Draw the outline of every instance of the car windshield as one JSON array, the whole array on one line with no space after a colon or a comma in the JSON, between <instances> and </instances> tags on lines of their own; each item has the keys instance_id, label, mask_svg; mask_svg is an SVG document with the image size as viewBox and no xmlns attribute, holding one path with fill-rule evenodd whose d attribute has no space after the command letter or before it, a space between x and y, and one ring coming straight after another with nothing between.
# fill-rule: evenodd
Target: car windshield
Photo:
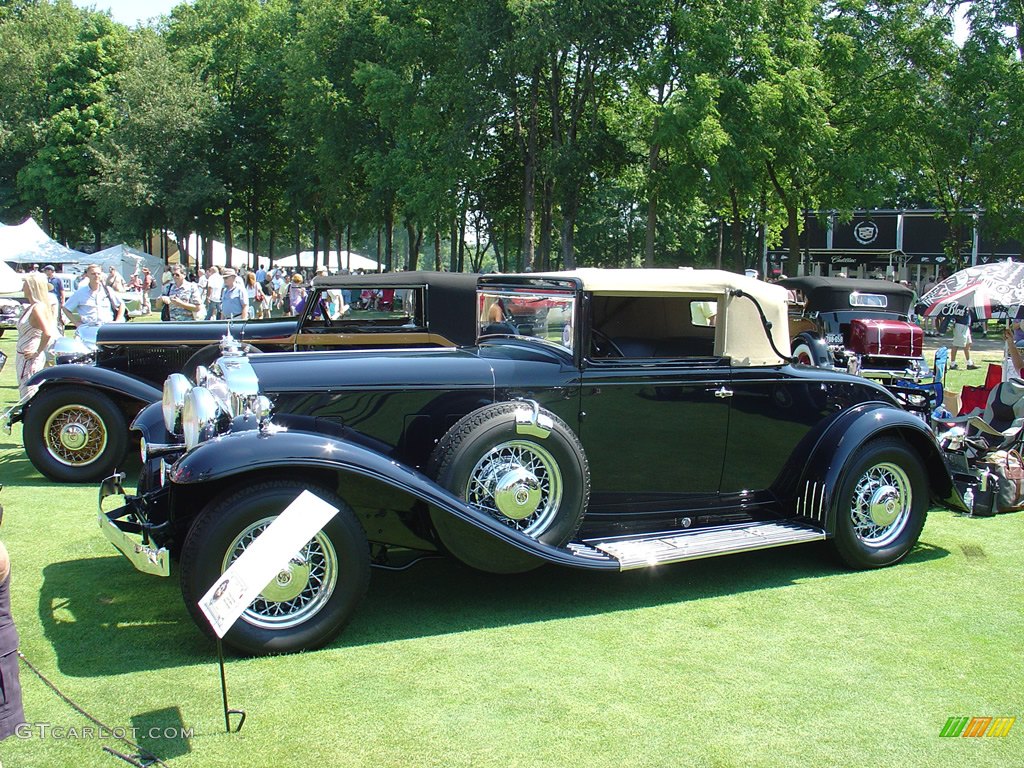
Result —
<instances>
[{"instance_id":1,"label":"car windshield","mask_svg":"<svg viewBox=\"0 0 1024 768\"><path fill-rule=\"evenodd\" d=\"M506 334L540 338L572 351L573 347L573 335L572 328L575 306L575 294L568 292L539 292L535 290L502 289L478 292L479 319L479 335Z\"/></svg>"}]
</instances>

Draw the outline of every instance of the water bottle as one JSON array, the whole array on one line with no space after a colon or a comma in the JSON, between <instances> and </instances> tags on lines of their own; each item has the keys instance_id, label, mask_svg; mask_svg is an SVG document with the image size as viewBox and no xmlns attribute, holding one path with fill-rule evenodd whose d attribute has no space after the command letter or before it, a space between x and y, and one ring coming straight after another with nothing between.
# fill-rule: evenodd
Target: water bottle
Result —
<instances>
[{"instance_id":1,"label":"water bottle","mask_svg":"<svg viewBox=\"0 0 1024 768\"><path fill-rule=\"evenodd\" d=\"M966 490L963 495L963 499L969 513L973 513L974 499L974 491L973 487L969 486Z\"/></svg>"}]
</instances>

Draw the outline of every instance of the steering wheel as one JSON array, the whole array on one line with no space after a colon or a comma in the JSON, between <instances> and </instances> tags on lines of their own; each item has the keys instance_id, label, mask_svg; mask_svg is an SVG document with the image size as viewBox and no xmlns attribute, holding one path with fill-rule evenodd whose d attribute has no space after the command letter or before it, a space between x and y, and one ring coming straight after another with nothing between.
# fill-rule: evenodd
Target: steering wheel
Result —
<instances>
[{"instance_id":1,"label":"steering wheel","mask_svg":"<svg viewBox=\"0 0 1024 768\"><path fill-rule=\"evenodd\" d=\"M592 354L596 357L625 357L624 353L612 339L608 335L601 331L591 328L591 340Z\"/></svg>"}]
</instances>

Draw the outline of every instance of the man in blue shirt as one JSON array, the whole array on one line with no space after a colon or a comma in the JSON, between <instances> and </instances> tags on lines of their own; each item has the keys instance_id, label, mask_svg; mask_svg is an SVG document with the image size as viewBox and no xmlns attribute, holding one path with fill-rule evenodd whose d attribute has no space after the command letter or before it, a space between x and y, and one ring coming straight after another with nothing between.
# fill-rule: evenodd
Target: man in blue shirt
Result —
<instances>
[{"instance_id":1,"label":"man in blue shirt","mask_svg":"<svg viewBox=\"0 0 1024 768\"><path fill-rule=\"evenodd\" d=\"M249 312L248 295L246 289L237 283L237 275L234 269L228 268L223 270L222 274L224 285L221 295L221 311L223 318L228 320L235 319L247 320Z\"/></svg>"},{"instance_id":2,"label":"man in blue shirt","mask_svg":"<svg viewBox=\"0 0 1024 768\"><path fill-rule=\"evenodd\" d=\"M102 270L98 264L90 264L85 272L88 282L77 289L66 302L64 306L65 312L78 311L78 325L95 326L105 322L122 321L125 315L125 305L118 295L102 283Z\"/></svg>"},{"instance_id":3,"label":"man in blue shirt","mask_svg":"<svg viewBox=\"0 0 1024 768\"><path fill-rule=\"evenodd\" d=\"M57 297L58 309L64 305L64 291L63 284L60 278L55 276L55 269L53 265L46 265L43 270L49 283L53 287L53 291Z\"/></svg>"}]
</instances>

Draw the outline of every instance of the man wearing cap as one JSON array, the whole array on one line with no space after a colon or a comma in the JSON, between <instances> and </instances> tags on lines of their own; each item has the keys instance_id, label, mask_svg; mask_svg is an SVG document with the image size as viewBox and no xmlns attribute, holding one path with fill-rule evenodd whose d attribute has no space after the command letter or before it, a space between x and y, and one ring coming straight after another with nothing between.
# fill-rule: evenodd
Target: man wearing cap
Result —
<instances>
[{"instance_id":1,"label":"man wearing cap","mask_svg":"<svg viewBox=\"0 0 1024 768\"><path fill-rule=\"evenodd\" d=\"M43 270L49 283L52 287L52 289L57 298L58 308L63 307L64 303L64 290L62 280L55 276L55 269L53 265L46 265Z\"/></svg>"},{"instance_id":2,"label":"man wearing cap","mask_svg":"<svg viewBox=\"0 0 1024 768\"><path fill-rule=\"evenodd\" d=\"M249 315L249 303L247 291L241 285L237 284L237 279L236 271L231 268L225 268L222 273L224 284L221 294L221 311L224 319L231 320L238 319L247 320Z\"/></svg>"},{"instance_id":3,"label":"man wearing cap","mask_svg":"<svg viewBox=\"0 0 1024 768\"><path fill-rule=\"evenodd\" d=\"M125 315L125 305L119 296L108 288L103 282L101 267L97 264L89 264L86 271L87 283L79 287L67 300L63 309L68 313L78 310L78 324L86 326L95 326L105 322L122 321Z\"/></svg>"}]
</instances>

